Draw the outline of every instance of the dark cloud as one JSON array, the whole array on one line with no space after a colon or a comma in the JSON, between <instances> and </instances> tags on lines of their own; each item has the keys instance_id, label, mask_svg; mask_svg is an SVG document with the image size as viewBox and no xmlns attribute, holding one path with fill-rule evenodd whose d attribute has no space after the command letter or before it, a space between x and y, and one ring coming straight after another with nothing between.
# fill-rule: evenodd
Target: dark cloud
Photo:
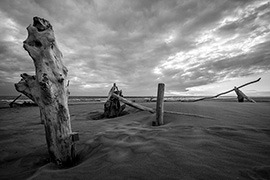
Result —
<instances>
[{"instance_id":1,"label":"dark cloud","mask_svg":"<svg viewBox=\"0 0 270 180\"><path fill-rule=\"evenodd\" d=\"M22 42L27 36L26 27L31 23L34 16L41 16L50 21L53 26L59 47L64 55L63 61L69 70L68 76L71 81L70 87L73 95L106 95L113 82L117 82L128 95L153 95L156 90L156 83L165 82L167 91L187 91L188 88L217 82L225 78L250 76L259 73L269 72L269 42L270 32L269 21L270 13L269 2L265 1L229 0L223 1L201 0L173 0L169 1L153 0L122 0L110 1L104 0L78 1L66 0L68 1L38 0L15 1L1 0L0 5L0 15L1 19L0 26L0 72L2 84L11 84L19 81L19 74L23 72L34 73L34 67L32 61L22 46ZM0 86L2 95L5 90Z\"/></svg>"}]
</instances>

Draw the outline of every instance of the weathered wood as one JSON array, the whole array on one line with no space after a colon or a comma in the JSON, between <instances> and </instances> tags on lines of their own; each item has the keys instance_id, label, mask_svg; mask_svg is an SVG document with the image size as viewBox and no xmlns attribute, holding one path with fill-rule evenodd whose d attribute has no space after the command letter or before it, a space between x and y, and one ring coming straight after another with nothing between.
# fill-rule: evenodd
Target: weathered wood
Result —
<instances>
[{"instance_id":1,"label":"weathered wood","mask_svg":"<svg viewBox=\"0 0 270 180\"><path fill-rule=\"evenodd\" d=\"M23 94L30 99L35 103L38 104L37 101L39 100L37 99L39 96L39 92L36 80L36 76L34 75L29 75L26 73L24 73L20 75L22 78L18 83L15 83L15 89L19 92ZM41 124L44 124L44 118L40 109L40 114Z\"/></svg>"},{"instance_id":2,"label":"weathered wood","mask_svg":"<svg viewBox=\"0 0 270 180\"><path fill-rule=\"evenodd\" d=\"M256 103L255 101L247 96L240 90L236 87L234 87L234 90L237 95L238 101L239 102L244 102L244 99L246 99L251 102Z\"/></svg>"},{"instance_id":3,"label":"weathered wood","mask_svg":"<svg viewBox=\"0 0 270 180\"><path fill-rule=\"evenodd\" d=\"M118 90L117 85L116 87L116 83L114 83L112 88L110 90L108 94L108 96L106 100L106 102L110 99L113 93L117 90Z\"/></svg>"},{"instance_id":4,"label":"weathered wood","mask_svg":"<svg viewBox=\"0 0 270 180\"><path fill-rule=\"evenodd\" d=\"M18 92L22 93L34 102L37 103L37 99L34 99L38 97L38 91L36 79L36 76L32 76L27 74L28 73L24 73L20 75L22 78L19 82L15 84L15 88Z\"/></svg>"},{"instance_id":5,"label":"weathered wood","mask_svg":"<svg viewBox=\"0 0 270 180\"><path fill-rule=\"evenodd\" d=\"M52 161L61 166L68 166L74 163L75 157L75 145L72 140L74 135L72 133L70 121L70 116L68 106L68 95L69 93L67 87L68 82L67 79L67 68L63 65L62 58L63 57L56 43L52 26L47 20L37 17L33 17L33 23L27 27L28 35L27 39L23 43L23 47L29 54L33 60L35 67L36 76L31 76L26 74L22 74L22 80L15 85L16 89L23 93L28 97L38 104L41 113L41 117L44 121L48 150Z\"/></svg>"},{"instance_id":6,"label":"weathered wood","mask_svg":"<svg viewBox=\"0 0 270 180\"><path fill-rule=\"evenodd\" d=\"M131 101L124 98L114 93L113 92L112 97L118 98L121 102L122 102L134 108L136 108L143 111L149 111L151 113L155 113L155 110L151 108L144 106L134 102L131 102Z\"/></svg>"},{"instance_id":7,"label":"weathered wood","mask_svg":"<svg viewBox=\"0 0 270 180\"><path fill-rule=\"evenodd\" d=\"M18 96L10 103L9 104L10 107L13 107L13 105L16 101L18 99L23 95L21 94Z\"/></svg>"},{"instance_id":8,"label":"weathered wood","mask_svg":"<svg viewBox=\"0 0 270 180\"><path fill-rule=\"evenodd\" d=\"M157 96L156 109L156 121L157 125L162 125L164 124L163 120L164 112L164 96L165 84L161 83L159 83L158 86Z\"/></svg>"},{"instance_id":9,"label":"weathered wood","mask_svg":"<svg viewBox=\"0 0 270 180\"><path fill-rule=\"evenodd\" d=\"M124 110L126 106L125 105L121 105L119 99L111 96L113 95L111 94L115 94L114 93L120 96L122 96L122 91L120 90L119 92L117 85L116 87L116 83L114 83L112 88L111 89L108 94L108 97L104 105L104 111L103 116L107 118L112 118L120 116Z\"/></svg>"},{"instance_id":10,"label":"weathered wood","mask_svg":"<svg viewBox=\"0 0 270 180\"><path fill-rule=\"evenodd\" d=\"M193 100L188 101L190 102L194 102L203 100L217 98L217 97L231 92L235 90L234 89L230 89L232 90L229 90L225 92L223 92L214 96L209 97L205 97ZM255 83L259 81L260 81L261 78L258 78L257 80L249 82L238 87L237 88L239 89L250 84Z\"/></svg>"}]
</instances>

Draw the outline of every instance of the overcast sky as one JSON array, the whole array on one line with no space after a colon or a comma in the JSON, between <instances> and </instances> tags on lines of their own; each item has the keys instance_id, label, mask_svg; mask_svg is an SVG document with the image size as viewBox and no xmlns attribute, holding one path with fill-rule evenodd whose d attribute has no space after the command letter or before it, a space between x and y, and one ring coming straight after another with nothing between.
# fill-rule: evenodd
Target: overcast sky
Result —
<instances>
[{"instance_id":1,"label":"overcast sky","mask_svg":"<svg viewBox=\"0 0 270 180\"><path fill-rule=\"evenodd\" d=\"M270 96L270 2L263 0L169 0L75 0L0 0L0 95L18 95L13 85L20 80L20 74L25 72L34 75L34 66L32 60L22 46L23 42L27 37L26 27L32 23L33 16L38 16L46 19L52 24L58 45L64 56L63 61L68 70L68 77L70 84L71 95L106 95L115 81L125 95L156 95L157 85L160 81L166 84L166 95L213 95L258 78L262 77L261 81L242 89L246 94L252 96L257 95L261 96L266 95Z\"/></svg>"}]
</instances>

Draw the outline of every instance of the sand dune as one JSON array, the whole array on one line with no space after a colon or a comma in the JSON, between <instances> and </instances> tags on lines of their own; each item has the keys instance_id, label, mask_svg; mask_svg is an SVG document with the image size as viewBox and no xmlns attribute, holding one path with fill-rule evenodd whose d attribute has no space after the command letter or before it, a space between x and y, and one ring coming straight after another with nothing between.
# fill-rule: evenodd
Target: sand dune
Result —
<instances>
[{"instance_id":1,"label":"sand dune","mask_svg":"<svg viewBox=\"0 0 270 180\"><path fill-rule=\"evenodd\" d=\"M92 104L70 105L72 124L72 130L80 133L80 140L77 144L78 164L72 168L64 169L58 169L54 164L49 163L45 138L44 128L39 122L39 111L37 107L6 109L0 109L1 118L0 120L1 130L0 138L1 162L0 175L1 179L124 179L270 179L270 103L258 103L214 102L209 101L192 103L165 102L165 110L184 113L182 115L170 114L165 114L164 119L165 125L158 127L151 125L156 116L147 112L138 111L131 108L126 109L129 114L113 119L94 120L95 115L103 111L103 103ZM145 105L154 108L155 103L146 103Z\"/></svg>"}]
</instances>

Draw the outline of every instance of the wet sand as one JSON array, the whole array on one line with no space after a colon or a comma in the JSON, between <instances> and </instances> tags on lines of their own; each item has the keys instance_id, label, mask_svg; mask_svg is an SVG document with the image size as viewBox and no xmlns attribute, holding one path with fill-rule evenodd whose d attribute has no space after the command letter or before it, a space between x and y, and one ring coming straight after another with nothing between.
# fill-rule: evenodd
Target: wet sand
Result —
<instances>
[{"instance_id":1,"label":"wet sand","mask_svg":"<svg viewBox=\"0 0 270 180\"><path fill-rule=\"evenodd\" d=\"M38 107L8 108L0 109L0 179L123 179L254 179L270 179L270 103L247 103L203 101L194 103L172 102L165 102L165 110L182 113L182 115L165 113L164 118L165 125L157 127L152 125L156 115L140 111L127 107L128 114L114 119L93 120L94 116L103 111L103 103L89 104L78 104L69 106L72 123L72 130L79 133L80 139L77 143L77 152L80 160L76 166L66 169L59 169L49 161L45 139L44 127L40 122ZM155 108L155 103L144 103L145 106Z\"/></svg>"}]
</instances>

